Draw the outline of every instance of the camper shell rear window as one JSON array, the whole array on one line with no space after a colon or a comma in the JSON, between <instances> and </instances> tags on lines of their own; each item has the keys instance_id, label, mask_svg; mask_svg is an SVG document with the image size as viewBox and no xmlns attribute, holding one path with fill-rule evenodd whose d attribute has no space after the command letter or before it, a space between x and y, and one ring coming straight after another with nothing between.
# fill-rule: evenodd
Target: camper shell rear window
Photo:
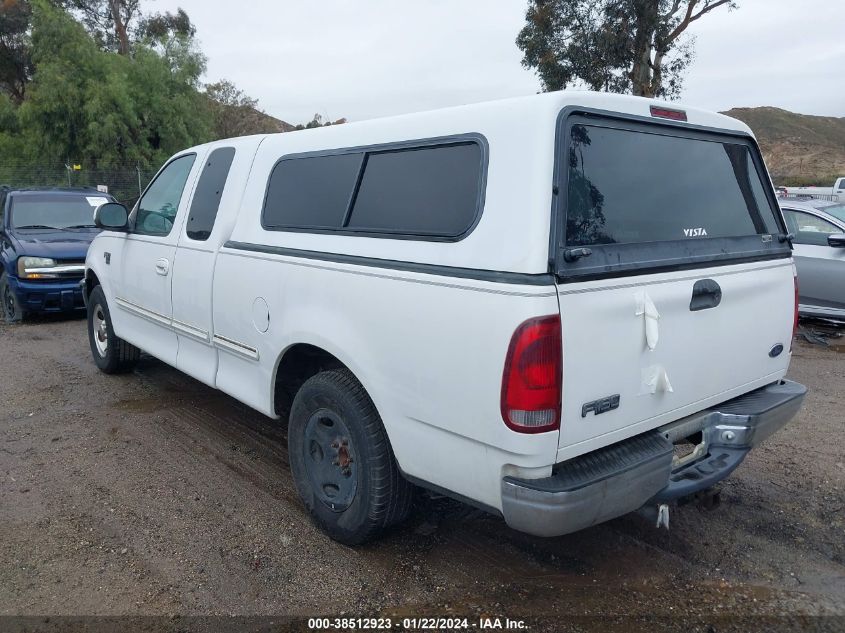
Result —
<instances>
[{"instance_id":1,"label":"camper shell rear window","mask_svg":"<svg viewBox=\"0 0 845 633\"><path fill-rule=\"evenodd\" d=\"M562 118L558 129L553 246L556 271L560 277L611 276L649 269L693 267L719 261L780 256L788 255L790 251L779 211L758 150L750 137L697 128L689 125L600 116L578 113Z\"/></svg>"}]
</instances>

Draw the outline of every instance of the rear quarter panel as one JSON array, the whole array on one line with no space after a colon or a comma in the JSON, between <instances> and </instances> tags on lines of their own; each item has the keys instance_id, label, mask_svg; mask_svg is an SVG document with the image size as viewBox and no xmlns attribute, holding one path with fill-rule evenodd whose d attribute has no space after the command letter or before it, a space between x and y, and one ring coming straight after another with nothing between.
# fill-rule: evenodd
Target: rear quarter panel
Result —
<instances>
[{"instance_id":1,"label":"rear quarter panel","mask_svg":"<svg viewBox=\"0 0 845 633\"><path fill-rule=\"evenodd\" d=\"M218 387L272 416L272 384L283 351L298 343L309 343L334 354L356 375L371 396L383 420L400 467L407 474L451 490L492 507L500 507L499 483L503 473L548 474L556 452L557 432L534 435L516 434L505 426L500 414L500 393L504 360L510 339L519 322L534 316L557 313L558 305L554 286L520 286L456 279L270 255L253 256L224 248L218 259L214 285L216 332L258 349L258 362L221 350ZM270 309L270 328L264 334L252 325L251 307L257 296L265 299Z\"/></svg>"}]
</instances>

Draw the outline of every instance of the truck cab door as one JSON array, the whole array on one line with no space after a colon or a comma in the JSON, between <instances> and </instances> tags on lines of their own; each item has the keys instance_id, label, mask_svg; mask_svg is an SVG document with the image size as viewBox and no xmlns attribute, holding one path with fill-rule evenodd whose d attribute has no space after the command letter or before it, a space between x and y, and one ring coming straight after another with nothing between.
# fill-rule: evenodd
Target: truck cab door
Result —
<instances>
[{"instance_id":1,"label":"truck cab door","mask_svg":"<svg viewBox=\"0 0 845 633\"><path fill-rule=\"evenodd\" d=\"M120 336L163 361L175 366L177 353L177 338L172 328L171 282L179 230L185 216L188 196L183 194L196 177L196 153L180 155L165 165L147 188L131 214L130 221L133 227L126 237L119 255L119 268L114 301L120 314L115 324Z\"/></svg>"},{"instance_id":2,"label":"truck cab door","mask_svg":"<svg viewBox=\"0 0 845 633\"><path fill-rule=\"evenodd\" d=\"M215 386L217 367L217 349L213 346L212 291L216 253L232 229L227 220L233 219L237 206L240 190L236 191L240 172L237 166L233 168L236 151L235 147L219 147L211 151L202 163L199 179L191 200L186 221L179 235L177 263L173 271L173 305L172 324L178 339L177 368L207 384ZM230 169L235 173L230 179Z\"/></svg>"}]
</instances>

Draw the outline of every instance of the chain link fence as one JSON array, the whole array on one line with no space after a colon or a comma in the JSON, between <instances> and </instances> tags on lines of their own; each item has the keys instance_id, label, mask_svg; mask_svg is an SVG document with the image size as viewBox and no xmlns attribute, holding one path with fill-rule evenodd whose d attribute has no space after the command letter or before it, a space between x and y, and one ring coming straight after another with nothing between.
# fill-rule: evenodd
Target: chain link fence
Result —
<instances>
[{"instance_id":1,"label":"chain link fence","mask_svg":"<svg viewBox=\"0 0 845 633\"><path fill-rule=\"evenodd\" d=\"M107 168L87 169L84 165L59 165L25 166L0 163L0 185L6 185L15 188L40 187L77 187L104 188L120 202L131 208L149 182L154 173L142 169L138 166L123 166Z\"/></svg>"}]
</instances>

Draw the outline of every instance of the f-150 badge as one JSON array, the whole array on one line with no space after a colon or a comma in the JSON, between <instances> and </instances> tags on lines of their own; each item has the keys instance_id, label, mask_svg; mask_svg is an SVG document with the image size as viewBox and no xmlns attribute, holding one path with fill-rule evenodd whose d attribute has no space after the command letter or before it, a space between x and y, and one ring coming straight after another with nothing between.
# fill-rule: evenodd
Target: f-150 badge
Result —
<instances>
[{"instance_id":1,"label":"f-150 badge","mask_svg":"<svg viewBox=\"0 0 845 633\"><path fill-rule=\"evenodd\" d=\"M588 413L592 411L596 415L598 415L618 408L620 401L620 394L616 394L604 398L586 403L582 405L582 418L586 417Z\"/></svg>"}]
</instances>

